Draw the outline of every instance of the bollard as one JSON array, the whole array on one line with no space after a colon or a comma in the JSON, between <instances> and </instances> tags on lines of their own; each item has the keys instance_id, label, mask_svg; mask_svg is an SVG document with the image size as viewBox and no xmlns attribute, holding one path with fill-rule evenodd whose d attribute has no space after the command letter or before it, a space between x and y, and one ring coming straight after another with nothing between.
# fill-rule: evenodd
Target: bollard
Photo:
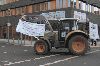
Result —
<instances>
[{"instance_id":1,"label":"bollard","mask_svg":"<svg viewBox=\"0 0 100 66\"><path fill-rule=\"evenodd\" d=\"M21 46L22 44L22 32L20 35L21 41Z\"/></svg>"},{"instance_id":2,"label":"bollard","mask_svg":"<svg viewBox=\"0 0 100 66\"><path fill-rule=\"evenodd\" d=\"M19 44L19 38L18 40L18 46Z\"/></svg>"},{"instance_id":3,"label":"bollard","mask_svg":"<svg viewBox=\"0 0 100 66\"><path fill-rule=\"evenodd\" d=\"M32 44L33 37L31 35L31 46Z\"/></svg>"},{"instance_id":4,"label":"bollard","mask_svg":"<svg viewBox=\"0 0 100 66\"><path fill-rule=\"evenodd\" d=\"M24 44L25 46L26 35L23 36L25 36L24 39Z\"/></svg>"},{"instance_id":5,"label":"bollard","mask_svg":"<svg viewBox=\"0 0 100 66\"><path fill-rule=\"evenodd\" d=\"M15 44L14 39L13 37L13 44Z\"/></svg>"}]
</instances>

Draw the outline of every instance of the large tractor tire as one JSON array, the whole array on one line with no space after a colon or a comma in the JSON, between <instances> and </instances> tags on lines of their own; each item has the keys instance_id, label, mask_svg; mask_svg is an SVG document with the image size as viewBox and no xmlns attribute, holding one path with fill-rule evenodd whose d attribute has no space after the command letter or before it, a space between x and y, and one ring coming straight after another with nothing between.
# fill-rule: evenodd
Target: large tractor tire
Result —
<instances>
[{"instance_id":1,"label":"large tractor tire","mask_svg":"<svg viewBox=\"0 0 100 66\"><path fill-rule=\"evenodd\" d=\"M79 35L78 35L71 37L71 39L69 41L69 51L71 54L78 55L83 55L87 52L89 44L88 43L88 39L83 36Z\"/></svg>"},{"instance_id":2,"label":"large tractor tire","mask_svg":"<svg viewBox=\"0 0 100 66\"><path fill-rule=\"evenodd\" d=\"M37 40L34 45L34 52L39 55L43 55L48 53L49 51L49 47L47 43L45 42L47 41L41 40Z\"/></svg>"}]
</instances>

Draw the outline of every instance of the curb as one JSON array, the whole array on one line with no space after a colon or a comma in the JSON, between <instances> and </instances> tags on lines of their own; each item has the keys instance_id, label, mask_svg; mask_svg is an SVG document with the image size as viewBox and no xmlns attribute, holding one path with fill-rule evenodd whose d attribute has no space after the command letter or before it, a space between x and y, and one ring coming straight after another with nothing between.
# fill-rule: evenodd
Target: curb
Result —
<instances>
[{"instance_id":1,"label":"curb","mask_svg":"<svg viewBox=\"0 0 100 66\"><path fill-rule=\"evenodd\" d=\"M89 46L92 48L99 48L100 46Z\"/></svg>"}]
</instances>

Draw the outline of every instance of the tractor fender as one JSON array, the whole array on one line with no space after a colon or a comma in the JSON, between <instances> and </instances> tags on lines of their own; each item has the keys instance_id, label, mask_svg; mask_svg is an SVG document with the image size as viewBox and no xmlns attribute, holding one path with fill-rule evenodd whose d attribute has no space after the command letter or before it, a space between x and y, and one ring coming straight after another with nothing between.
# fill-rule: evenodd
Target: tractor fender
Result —
<instances>
[{"instance_id":1,"label":"tractor fender","mask_svg":"<svg viewBox=\"0 0 100 66\"><path fill-rule=\"evenodd\" d=\"M51 48L52 50L52 46L49 40L47 39L41 39L44 40L48 45L50 50Z\"/></svg>"},{"instance_id":2,"label":"tractor fender","mask_svg":"<svg viewBox=\"0 0 100 66\"><path fill-rule=\"evenodd\" d=\"M87 33L86 33L80 30L74 30L76 31L72 31L67 34L65 38L65 47L69 48L68 47L69 40L72 39L70 38L76 35L81 35L87 38L88 40L89 36Z\"/></svg>"}]
</instances>

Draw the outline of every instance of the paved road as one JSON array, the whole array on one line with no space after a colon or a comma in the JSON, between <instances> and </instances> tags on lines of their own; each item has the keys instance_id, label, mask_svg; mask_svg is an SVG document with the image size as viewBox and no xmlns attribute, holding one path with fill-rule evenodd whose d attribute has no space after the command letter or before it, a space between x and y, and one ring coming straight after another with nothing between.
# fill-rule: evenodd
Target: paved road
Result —
<instances>
[{"instance_id":1,"label":"paved road","mask_svg":"<svg viewBox=\"0 0 100 66\"><path fill-rule=\"evenodd\" d=\"M97 48L97 47L92 48L85 56L75 56L67 54L67 55L64 53L60 53L55 51L57 50L53 49L51 53L47 55L37 55L33 52L33 50L34 52L33 47L29 47L14 45L5 44L4 42L0 42L0 66L99 66L100 64L100 47Z\"/></svg>"}]
</instances>

